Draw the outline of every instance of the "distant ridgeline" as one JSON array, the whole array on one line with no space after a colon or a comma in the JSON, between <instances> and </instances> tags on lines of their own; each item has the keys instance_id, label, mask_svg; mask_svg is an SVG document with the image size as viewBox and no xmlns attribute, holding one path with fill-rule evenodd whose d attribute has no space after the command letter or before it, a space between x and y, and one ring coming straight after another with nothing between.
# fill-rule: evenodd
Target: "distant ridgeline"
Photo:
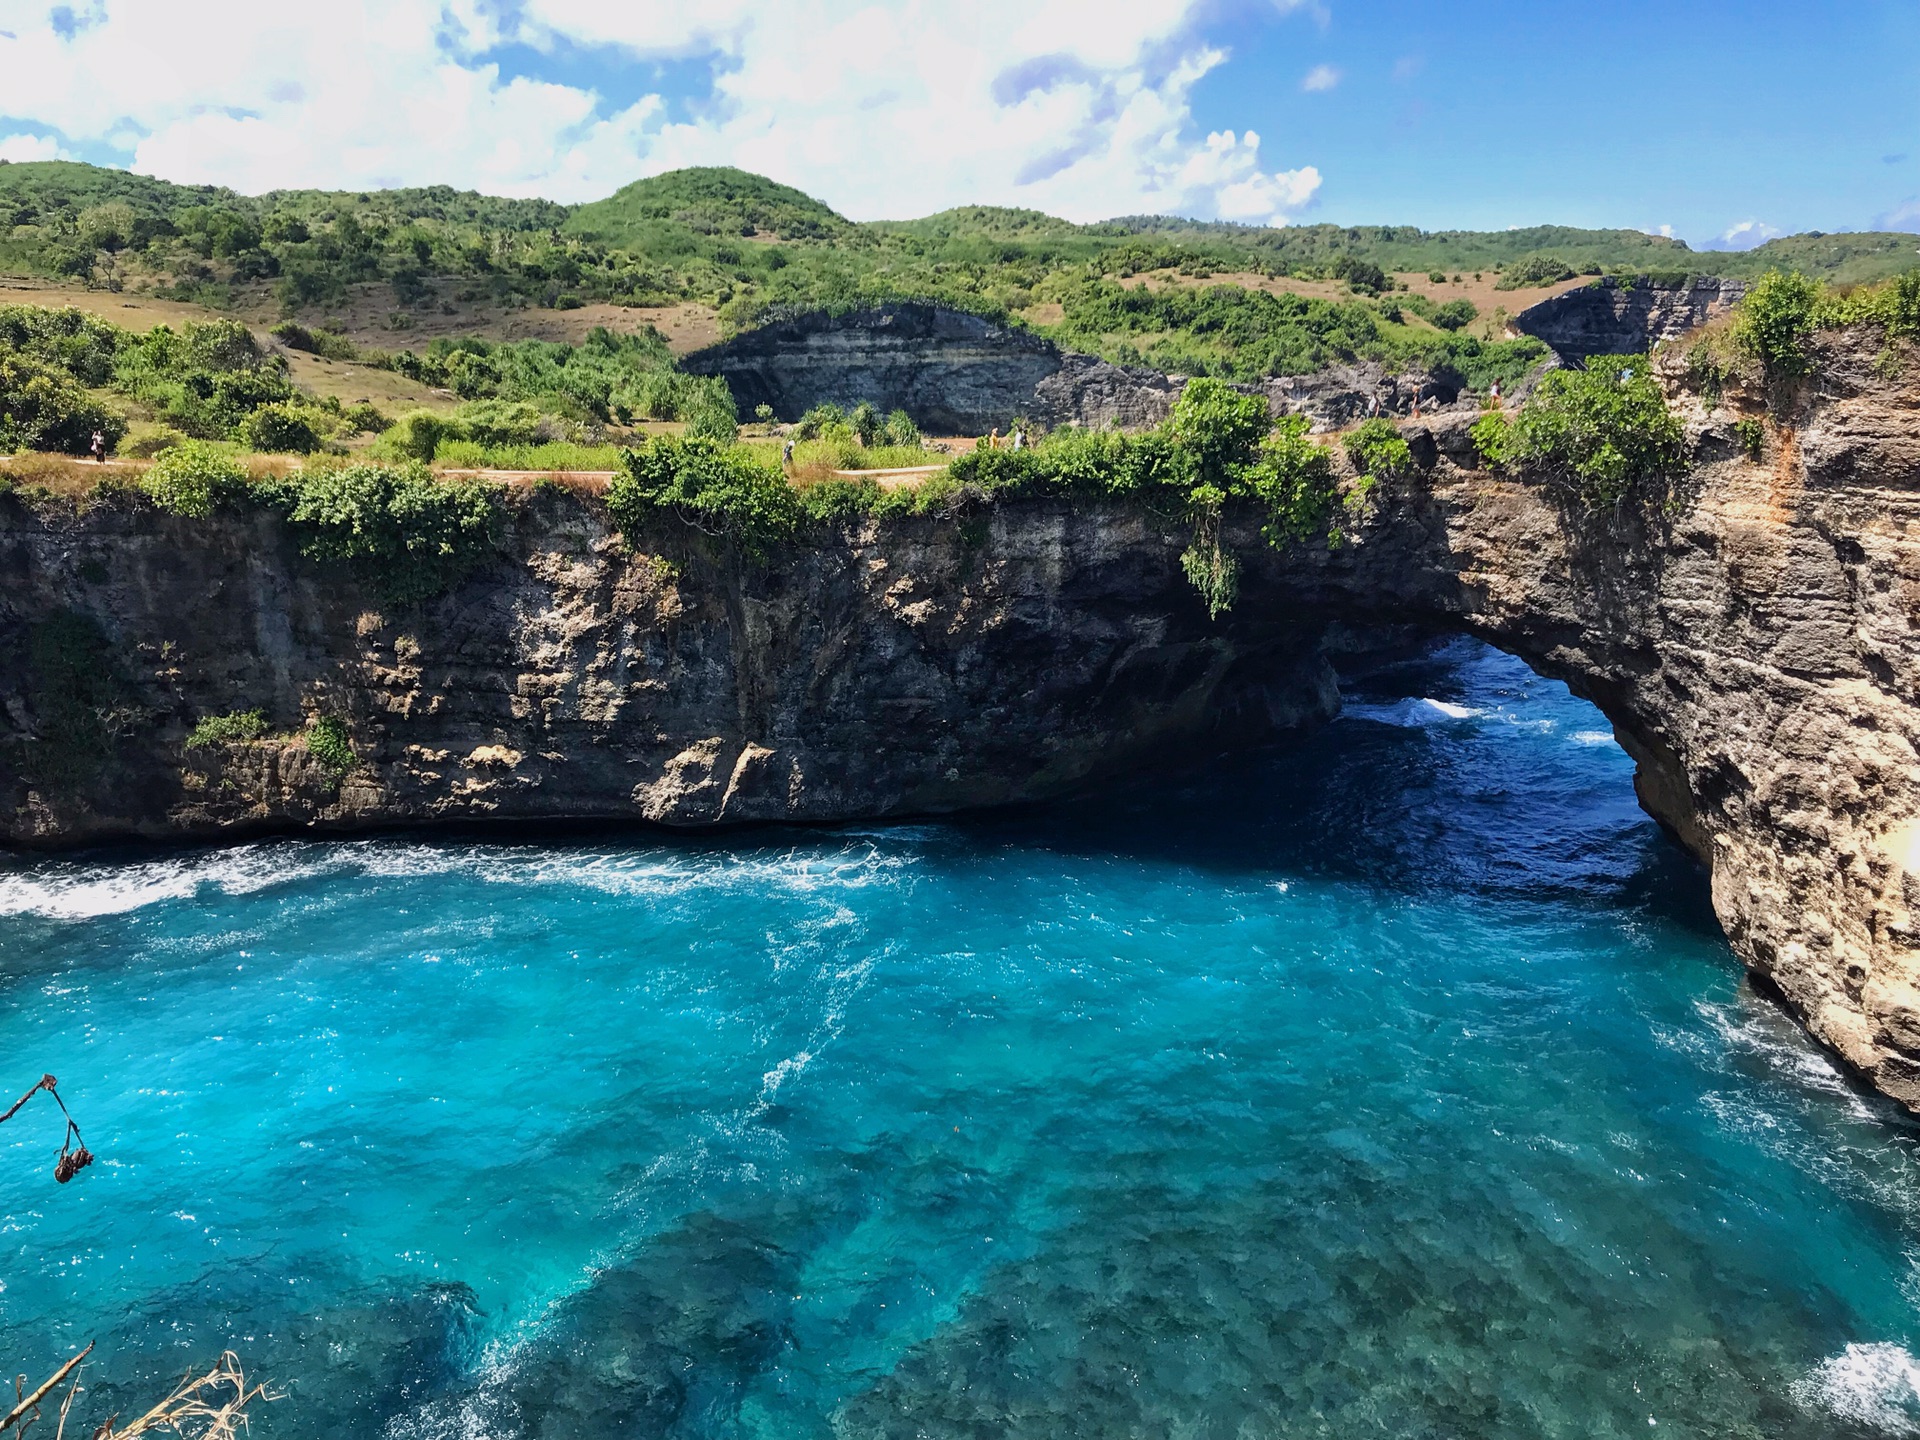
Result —
<instances>
[{"instance_id":1,"label":"distant ridgeline","mask_svg":"<svg viewBox=\"0 0 1920 1440\"><path fill-rule=\"evenodd\" d=\"M362 192L278 191L253 197L68 162L0 164L0 270L134 289L222 308L272 297L286 314L322 317L354 296L378 295L397 312L498 300L567 309L589 303L710 305L733 332L800 312L843 314L896 300L930 301L1032 329L1071 349L1165 371L1243 379L1306 374L1355 359L1448 368L1468 378L1504 375L1527 357L1502 343L1500 317L1397 286L1393 273L1494 277L1520 311L1538 297L1529 290L1580 274L1753 277L1777 267L1844 284L1882 279L1920 265L1920 239L1908 234L1809 235L1778 239L1747 253L1700 256L1678 241L1634 231L1543 227L1495 232L1426 232L1410 227L1257 227L1147 216L1079 226L1035 211L966 206L920 220L855 224L802 192L735 169L688 169L636 182L601 202L573 207L435 188ZM1332 282L1322 297L1267 293L1251 282L1283 278Z\"/></svg>"}]
</instances>

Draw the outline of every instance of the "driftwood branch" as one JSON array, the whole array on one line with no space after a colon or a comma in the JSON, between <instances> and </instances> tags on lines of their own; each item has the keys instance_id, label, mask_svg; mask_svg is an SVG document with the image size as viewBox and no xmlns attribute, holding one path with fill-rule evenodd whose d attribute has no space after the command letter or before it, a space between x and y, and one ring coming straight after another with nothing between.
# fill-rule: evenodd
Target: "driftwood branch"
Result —
<instances>
[{"instance_id":1,"label":"driftwood branch","mask_svg":"<svg viewBox=\"0 0 1920 1440\"><path fill-rule=\"evenodd\" d=\"M255 1399L278 1400L264 1385L250 1385L238 1359L232 1352L224 1352L212 1370L199 1377L189 1373L167 1397L123 1428L116 1428L117 1414L93 1430L91 1440L133 1440L152 1431L169 1430L184 1440L233 1440L248 1424L247 1408ZM23 1398L0 1422L0 1435L18 1425L17 1436L32 1424L44 1400L74 1373L94 1347L92 1342L31 1395ZM68 1417L81 1388L76 1377L62 1403L55 1440L63 1440Z\"/></svg>"},{"instance_id":2,"label":"driftwood branch","mask_svg":"<svg viewBox=\"0 0 1920 1440\"><path fill-rule=\"evenodd\" d=\"M56 1094L57 1080L51 1075L43 1075L40 1081L32 1087L11 1107L4 1114L0 1114L0 1123L4 1123L14 1117L34 1095L43 1090Z\"/></svg>"},{"instance_id":3,"label":"driftwood branch","mask_svg":"<svg viewBox=\"0 0 1920 1440\"><path fill-rule=\"evenodd\" d=\"M66 1184L80 1170L91 1164L95 1158L86 1147L79 1130L57 1089L57 1080L52 1074L46 1074L0 1117L0 1124L10 1120L38 1093L44 1091L52 1096L66 1120L66 1135L55 1169L56 1181Z\"/></svg>"},{"instance_id":4,"label":"driftwood branch","mask_svg":"<svg viewBox=\"0 0 1920 1440\"><path fill-rule=\"evenodd\" d=\"M31 1395L24 1398L4 1417L0 1419L0 1433L5 1432L36 1411L41 1402L75 1370L92 1350L93 1346L91 1341L87 1347L69 1360L48 1380Z\"/></svg>"}]
</instances>

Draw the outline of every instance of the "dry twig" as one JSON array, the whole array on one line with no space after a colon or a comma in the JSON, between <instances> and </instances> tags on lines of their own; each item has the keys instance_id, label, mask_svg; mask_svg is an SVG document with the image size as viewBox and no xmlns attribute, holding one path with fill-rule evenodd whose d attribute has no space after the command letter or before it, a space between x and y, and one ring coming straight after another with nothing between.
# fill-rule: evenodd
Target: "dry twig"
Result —
<instances>
[{"instance_id":1,"label":"dry twig","mask_svg":"<svg viewBox=\"0 0 1920 1440\"><path fill-rule=\"evenodd\" d=\"M205 1375L188 1374L167 1397L123 1428L116 1428L117 1415L110 1417L93 1431L90 1440L129 1440L152 1432L169 1431L183 1440L233 1440L248 1424L247 1406L257 1398L270 1402L280 1398L262 1385L250 1385L236 1355L229 1351ZM0 1423L0 1434L17 1425L19 1435L38 1418L38 1406L78 1367L94 1347L91 1343L30 1396L24 1398ZM76 1376L62 1402L54 1440L63 1440L72 1405L82 1389Z\"/></svg>"}]
</instances>

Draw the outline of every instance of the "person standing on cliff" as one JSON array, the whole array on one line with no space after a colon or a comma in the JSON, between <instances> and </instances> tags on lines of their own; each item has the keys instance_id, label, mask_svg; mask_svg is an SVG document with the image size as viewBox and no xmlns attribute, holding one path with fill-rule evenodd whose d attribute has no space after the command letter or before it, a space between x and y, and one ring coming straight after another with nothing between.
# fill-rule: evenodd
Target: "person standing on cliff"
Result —
<instances>
[{"instance_id":1,"label":"person standing on cliff","mask_svg":"<svg viewBox=\"0 0 1920 1440\"><path fill-rule=\"evenodd\" d=\"M94 463L104 463L105 455L105 439L103 433L97 430L92 433L89 453Z\"/></svg>"}]
</instances>

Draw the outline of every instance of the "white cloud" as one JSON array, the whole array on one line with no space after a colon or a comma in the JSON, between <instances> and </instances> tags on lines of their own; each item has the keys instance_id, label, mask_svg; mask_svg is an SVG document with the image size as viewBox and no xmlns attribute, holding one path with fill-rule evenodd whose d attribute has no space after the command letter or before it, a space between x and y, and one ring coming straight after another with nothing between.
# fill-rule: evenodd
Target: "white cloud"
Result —
<instances>
[{"instance_id":1,"label":"white cloud","mask_svg":"<svg viewBox=\"0 0 1920 1440\"><path fill-rule=\"evenodd\" d=\"M1322 93L1331 91L1337 87L1342 78L1342 71L1328 64L1321 64L1314 67L1304 78L1301 85L1303 91L1309 93Z\"/></svg>"},{"instance_id":2,"label":"white cloud","mask_svg":"<svg viewBox=\"0 0 1920 1440\"><path fill-rule=\"evenodd\" d=\"M1658 226L1650 228L1646 233L1667 238L1675 238L1674 226L1670 223L1664 223Z\"/></svg>"},{"instance_id":3,"label":"white cloud","mask_svg":"<svg viewBox=\"0 0 1920 1440\"><path fill-rule=\"evenodd\" d=\"M933 0L703 0L524 0L511 10L489 0L339 0L326 7L260 5L257 0L194 0L191 24L182 23L183 0L114 5L96 24L57 33L49 19L11 21L0 33L0 73L8 76L7 114L57 130L72 150L109 142L131 150L134 169L176 180L227 184L242 190L438 183L566 200L597 198L642 175L687 164L734 164L800 186L856 218L905 217L967 202L1030 205L1081 220L1152 210L1280 223L1312 200L1321 179L1312 166L1267 170L1254 132L1201 135L1190 108L1194 85L1227 58L1194 33L1207 0L980 0L964 7ZM660 59L709 59L714 91L691 119L654 94L615 107L584 86L505 77L487 54L508 41L560 56L595 50L600 71L624 65L643 78ZM1280 11L1315 7L1275 0Z\"/></svg>"},{"instance_id":4,"label":"white cloud","mask_svg":"<svg viewBox=\"0 0 1920 1440\"><path fill-rule=\"evenodd\" d=\"M21 134L0 137L0 160L15 162L43 161L63 158L60 145L54 138Z\"/></svg>"},{"instance_id":5,"label":"white cloud","mask_svg":"<svg viewBox=\"0 0 1920 1440\"><path fill-rule=\"evenodd\" d=\"M1920 196L1875 217L1873 228L1883 231L1920 231Z\"/></svg>"},{"instance_id":6,"label":"white cloud","mask_svg":"<svg viewBox=\"0 0 1920 1440\"><path fill-rule=\"evenodd\" d=\"M1754 248L1782 234L1781 229L1757 220L1747 220L1734 225L1713 240L1705 243L1701 248L1711 250L1745 250Z\"/></svg>"}]
</instances>

